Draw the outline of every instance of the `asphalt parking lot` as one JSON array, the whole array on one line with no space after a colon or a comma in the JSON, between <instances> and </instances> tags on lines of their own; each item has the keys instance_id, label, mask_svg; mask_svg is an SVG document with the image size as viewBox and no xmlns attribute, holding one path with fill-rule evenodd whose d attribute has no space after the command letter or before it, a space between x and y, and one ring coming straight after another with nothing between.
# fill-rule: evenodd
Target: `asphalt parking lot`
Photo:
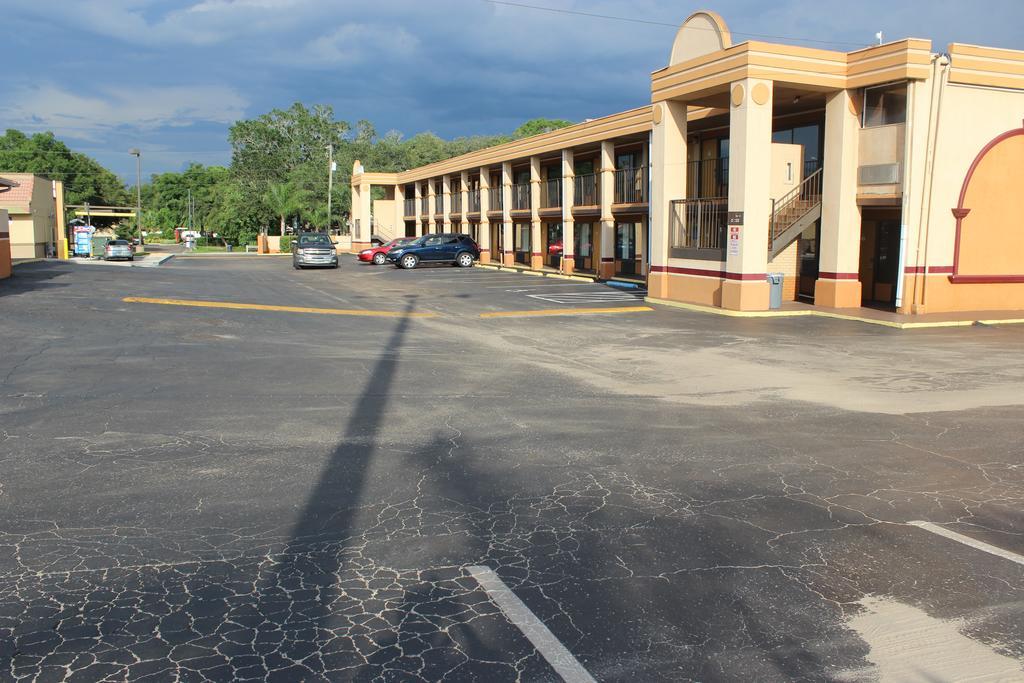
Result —
<instances>
[{"instance_id":1,"label":"asphalt parking lot","mask_svg":"<svg viewBox=\"0 0 1024 683\"><path fill-rule=\"evenodd\" d=\"M899 331L826 318L736 319L645 305L636 291L485 269L373 267L344 259L340 270L294 271L286 257L190 258L145 270L43 263L18 266L15 279L0 283L0 679L49 680L712 681L1024 680L1024 326Z\"/></svg>"}]
</instances>

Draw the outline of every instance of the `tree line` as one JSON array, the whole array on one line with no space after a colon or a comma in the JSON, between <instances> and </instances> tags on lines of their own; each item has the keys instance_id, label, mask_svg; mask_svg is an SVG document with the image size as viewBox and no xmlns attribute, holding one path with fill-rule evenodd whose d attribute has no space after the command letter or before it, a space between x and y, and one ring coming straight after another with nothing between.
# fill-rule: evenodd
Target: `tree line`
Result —
<instances>
[{"instance_id":1,"label":"tree line","mask_svg":"<svg viewBox=\"0 0 1024 683\"><path fill-rule=\"evenodd\" d=\"M184 226L191 212L195 229L233 243L250 243L264 229L274 234L289 223L320 230L346 228L351 203L350 174L355 160L360 159L366 169L382 172L393 172L424 165L494 145L564 127L573 122L557 119L532 119L508 135L459 137L448 141L428 131L406 138L394 130L380 136L371 122L362 120L353 125L337 118L331 106L296 103L287 109L276 109L252 119L236 121L228 131L232 162L226 167L192 163L184 171L154 174L142 186L143 224L146 229L159 231L169 238L174 228ZM50 133L28 136L11 129L0 141L0 171L35 172L65 181L68 202L117 205L134 204L134 187L126 188L115 175L85 155L73 152ZM332 156L338 167L334 175L331 216L327 214L328 160Z\"/></svg>"}]
</instances>

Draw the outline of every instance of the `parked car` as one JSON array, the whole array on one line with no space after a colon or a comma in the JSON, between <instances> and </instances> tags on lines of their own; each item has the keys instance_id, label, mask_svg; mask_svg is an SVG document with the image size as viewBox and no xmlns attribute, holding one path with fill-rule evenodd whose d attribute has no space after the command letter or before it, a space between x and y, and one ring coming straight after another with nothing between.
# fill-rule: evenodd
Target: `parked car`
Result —
<instances>
[{"instance_id":1,"label":"parked car","mask_svg":"<svg viewBox=\"0 0 1024 683\"><path fill-rule=\"evenodd\" d=\"M391 248L386 258L400 268L411 269L422 263L448 263L463 267L470 267L480 256L479 246L467 235L458 233L443 233L422 236L409 244Z\"/></svg>"},{"instance_id":2,"label":"parked car","mask_svg":"<svg viewBox=\"0 0 1024 683\"><path fill-rule=\"evenodd\" d=\"M115 239L108 242L105 246L103 260L123 260L134 261L134 251L133 247L128 240L120 239Z\"/></svg>"},{"instance_id":3,"label":"parked car","mask_svg":"<svg viewBox=\"0 0 1024 683\"><path fill-rule=\"evenodd\" d=\"M389 251L396 247L409 244L417 239L416 237L405 237L392 240L382 245L375 246L361 251L358 255L358 261L371 262L376 265L384 265L387 261L386 255Z\"/></svg>"},{"instance_id":4,"label":"parked car","mask_svg":"<svg viewBox=\"0 0 1024 683\"><path fill-rule=\"evenodd\" d=\"M293 268L298 269L310 266L337 268L339 263L335 245L327 233L305 232L298 234L292 242Z\"/></svg>"}]
</instances>

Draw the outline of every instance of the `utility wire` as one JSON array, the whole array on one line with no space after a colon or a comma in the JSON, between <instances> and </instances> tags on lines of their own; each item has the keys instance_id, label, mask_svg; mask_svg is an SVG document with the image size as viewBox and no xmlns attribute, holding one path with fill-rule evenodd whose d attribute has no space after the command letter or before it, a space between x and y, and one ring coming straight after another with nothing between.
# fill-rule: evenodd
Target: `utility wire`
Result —
<instances>
[{"instance_id":1,"label":"utility wire","mask_svg":"<svg viewBox=\"0 0 1024 683\"><path fill-rule=\"evenodd\" d=\"M677 24L629 17L624 17L600 14L581 11L533 5L505 0L481 0L489 4L536 10L568 15L572 15L658 26L670 27L676 29L681 27ZM867 44L847 41L832 41L816 39L745 32L730 30L730 34L783 41L795 41L831 45L843 45L863 47ZM687 26L688 30L701 30L714 31L716 29L692 26Z\"/></svg>"}]
</instances>

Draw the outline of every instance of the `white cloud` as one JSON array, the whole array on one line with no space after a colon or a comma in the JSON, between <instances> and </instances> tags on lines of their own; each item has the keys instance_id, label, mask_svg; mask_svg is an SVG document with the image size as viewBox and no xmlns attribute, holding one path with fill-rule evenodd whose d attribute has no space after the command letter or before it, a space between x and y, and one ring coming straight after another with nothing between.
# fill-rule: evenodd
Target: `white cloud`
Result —
<instances>
[{"instance_id":1,"label":"white cloud","mask_svg":"<svg viewBox=\"0 0 1024 683\"><path fill-rule=\"evenodd\" d=\"M289 61L315 65L341 65L380 59L385 56L390 60L405 58L415 51L419 44L418 39L400 26L387 27L364 24L345 24L330 32L312 40L300 50L290 55Z\"/></svg>"},{"instance_id":2,"label":"white cloud","mask_svg":"<svg viewBox=\"0 0 1024 683\"><path fill-rule=\"evenodd\" d=\"M83 139L97 140L104 132L125 128L146 132L165 127L181 127L203 122L229 124L242 117L248 104L247 100L232 88L208 85L156 87L108 87L91 90L86 94L71 91L52 84L21 88L5 99L9 104L0 106L0 115L13 126L27 130L51 130L57 134Z\"/></svg>"}]
</instances>

